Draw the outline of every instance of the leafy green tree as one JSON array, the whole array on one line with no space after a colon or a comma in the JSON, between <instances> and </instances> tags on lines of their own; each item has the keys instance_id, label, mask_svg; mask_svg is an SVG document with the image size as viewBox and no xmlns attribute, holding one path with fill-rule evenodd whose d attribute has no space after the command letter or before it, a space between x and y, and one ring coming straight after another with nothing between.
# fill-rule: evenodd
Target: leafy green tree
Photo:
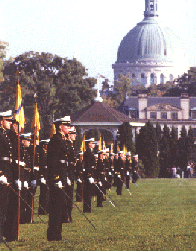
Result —
<instances>
[{"instance_id":1,"label":"leafy green tree","mask_svg":"<svg viewBox=\"0 0 196 251\"><path fill-rule=\"evenodd\" d=\"M139 155L139 159L141 159L145 169L145 173L147 177L157 177L159 174L159 162L157 144L156 136L156 132L151 122L149 121L148 121L145 126L141 128L140 132L137 136L136 141L136 151Z\"/></svg>"},{"instance_id":2,"label":"leafy green tree","mask_svg":"<svg viewBox=\"0 0 196 251\"><path fill-rule=\"evenodd\" d=\"M16 57L14 61L9 61L4 64L4 81L1 86L1 90L6 94L4 100L8 107L14 110L15 100L15 83L17 82L17 78L15 74L18 67L19 73L20 71L19 81L22 88L22 93L24 101L26 122L27 122L26 130L30 130L30 123L32 119L33 111L33 96L35 92L37 95L38 109L39 109L41 124L41 134L44 138L49 136L50 126L54 114L55 119L66 115L70 115L75 112L83 108L91 103L95 95L95 91L93 88L97 80L88 77L82 64L75 59L71 60L47 53L27 52Z\"/></svg>"}]
</instances>

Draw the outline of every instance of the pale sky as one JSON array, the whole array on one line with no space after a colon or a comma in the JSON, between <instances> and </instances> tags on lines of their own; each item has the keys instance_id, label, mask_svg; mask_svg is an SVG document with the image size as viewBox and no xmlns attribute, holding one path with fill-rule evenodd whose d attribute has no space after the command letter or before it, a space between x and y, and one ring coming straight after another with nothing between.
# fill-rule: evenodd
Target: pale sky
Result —
<instances>
[{"instance_id":1,"label":"pale sky","mask_svg":"<svg viewBox=\"0 0 196 251\"><path fill-rule=\"evenodd\" d=\"M138 22L142 21L145 4L145 0L123 0L119 1L109 0L46 0L1 0L1 13L0 18L1 22L0 33L0 40L8 42L9 46L8 56L14 57L28 51L47 52L72 59L75 54L77 59L88 69L89 76L95 77L98 73L113 81L113 75L112 64L116 61L118 48L122 39ZM188 58L191 66L196 66L196 0L158 0L159 18L161 25L170 27L184 42Z\"/></svg>"}]
</instances>

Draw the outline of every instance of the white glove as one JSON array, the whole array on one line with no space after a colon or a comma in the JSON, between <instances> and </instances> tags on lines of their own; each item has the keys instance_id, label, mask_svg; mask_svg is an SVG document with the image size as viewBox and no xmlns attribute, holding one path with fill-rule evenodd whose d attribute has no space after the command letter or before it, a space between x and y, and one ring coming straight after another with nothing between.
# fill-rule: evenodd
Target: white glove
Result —
<instances>
[{"instance_id":1,"label":"white glove","mask_svg":"<svg viewBox=\"0 0 196 251\"><path fill-rule=\"evenodd\" d=\"M32 180L31 183L31 185L34 189L36 186L36 180Z\"/></svg>"},{"instance_id":2,"label":"white glove","mask_svg":"<svg viewBox=\"0 0 196 251\"><path fill-rule=\"evenodd\" d=\"M89 181L92 185L94 182L94 178L90 177L89 180Z\"/></svg>"},{"instance_id":3,"label":"white glove","mask_svg":"<svg viewBox=\"0 0 196 251\"><path fill-rule=\"evenodd\" d=\"M121 178L121 176L119 175L116 176L119 178Z\"/></svg>"},{"instance_id":4,"label":"white glove","mask_svg":"<svg viewBox=\"0 0 196 251\"><path fill-rule=\"evenodd\" d=\"M129 175L129 174L128 170L126 174Z\"/></svg>"},{"instance_id":5,"label":"white glove","mask_svg":"<svg viewBox=\"0 0 196 251\"><path fill-rule=\"evenodd\" d=\"M7 184L7 178L3 175L1 176L0 177L0 183L3 184Z\"/></svg>"},{"instance_id":6,"label":"white glove","mask_svg":"<svg viewBox=\"0 0 196 251\"><path fill-rule=\"evenodd\" d=\"M34 170L39 171L39 167L35 166L34 165Z\"/></svg>"},{"instance_id":7,"label":"white glove","mask_svg":"<svg viewBox=\"0 0 196 251\"><path fill-rule=\"evenodd\" d=\"M15 184L17 185L19 190L21 190L22 186L22 182L18 179L19 180L15 180Z\"/></svg>"},{"instance_id":8,"label":"white glove","mask_svg":"<svg viewBox=\"0 0 196 251\"><path fill-rule=\"evenodd\" d=\"M46 181L43 176L40 180L42 184L46 184Z\"/></svg>"},{"instance_id":9,"label":"white glove","mask_svg":"<svg viewBox=\"0 0 196 251\"><path fill-rule=\"evenodd\" d=\"M82 183L81 179L80 181L80 178L76 180L80 183Z\"/></svg>"},{"instance_id":10,"label":"white glove","mask_svg":"<svg viewBox=\"0 0 196 251\"><path fill-rule=\"evenodd\" d=\"M60 181L57 182L59 183L56 183L58 187L58 188L62 189L62 182Z\"/></svg>"},{"instance_id":11,"label":"white glove","mask_svg":"<svg viewBox=\"0 0 196 251\"><path fill-rule=\"evenodd\" d=\"M109 171L109 175L112 175L111 171L110 173Z\"/></svg>"},{"instance_id":12,"label":"white glove","mask_svg":"<svg viewBox=\"0 0 196 251\"><path fill-rule=\"evenodd\" d=\"M70 187L71 186L71 182L69 178L67 176L67 183Z\"/></svg>"},{"instance_id":13,"label":"white glove","mask_svg":"<svg viewBox=\"0 0 196 251\"><path fill-rule=\"evenodd\" d=\"M97 183L101 186L102 186L102 182L100 181Z\"/></svg>"},{"instance_id":14,"label":"white glove","mask_svg":"<svg viewBox=\"0 0 196 251\"><path fill-rule=\"evenodd\" d=\"M26 181L24 181L24 188L27 188L28 190L28 182Z\"/></svg>"},{"instance_id":15,"label":"white glove","mask_svg":"<svg viewBox=\"0 0 196 251\"><path fill-rule=\"evenodd\" d=\"M105 177L106 182L107 180L107 178Z\"/></svg>"},{"instance_id":16,"label":"white glove","mask_svg":"<svg viewBox=\"0 0 196 251\"><path fill-rule=\"evenodd\" d=\"M83 172L85 172L85 169L83 169Z\"/></svg>"}]
</instances>

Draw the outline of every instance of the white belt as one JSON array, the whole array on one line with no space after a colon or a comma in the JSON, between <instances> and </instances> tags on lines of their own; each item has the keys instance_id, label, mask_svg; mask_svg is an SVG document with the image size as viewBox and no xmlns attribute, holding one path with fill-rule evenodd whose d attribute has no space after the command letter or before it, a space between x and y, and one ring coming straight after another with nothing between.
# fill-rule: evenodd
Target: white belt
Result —
<instances>
[{"instance_id":1,"label":"white belt","mask_svg":"<svg viewBox=\"0 0 196 251\"><path fill-rule=\"evenodd\" d=\"M64 164L69 162L65 160L59 160L59 162Z\"/></svg>"},{"instance_id":2,"label":"white belt","mask_svg":"<svg viewBox=\"0 0 196 251\"><path fill-rule=\"evenodd\" d=\"M24 167L25 166L25 162L19 161L19 165ZM18 164L18 160L15 160L16 164Z\"/></svg>"}]
</instances>

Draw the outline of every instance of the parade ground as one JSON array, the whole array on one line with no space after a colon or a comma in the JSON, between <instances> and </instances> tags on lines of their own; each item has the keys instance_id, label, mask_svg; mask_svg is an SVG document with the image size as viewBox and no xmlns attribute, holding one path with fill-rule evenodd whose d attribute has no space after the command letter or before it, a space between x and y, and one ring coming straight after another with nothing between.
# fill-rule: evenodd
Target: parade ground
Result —
<instances>
[{"instance_id":1,"label":"parade ground","mask_svg":"<svg viewBox=\"0 0 196 251\"><path fill-rule=\"evenodd\" d=\"M123 195L117 197L115 186L110 193L107 189L107 198L112 202L105 201L102 208L97 208L93 198L92 199L92 212L84 214L88 217L88 221L77 208L76 205L82 210L82 203L77 202L73 209L72 215L73 223L63 224L63 238L68 241L56 241L48 242L46 237L47 229L48 216L40 216L44 222L34 214L34 224L28 224L20 225L20 242L8 242L12 250L38 251L61 250L140 250L187 250L196 250L196 179L143 179L134 184L130 184L131 196L123 185ZM0 243L0 250L9 250L4 243ZM39 186L36 195L37 200L39 200ZM38 205L35 200L35 211L37 212ZM88 222L91 221L92 225Z\"/></svg>"}]
</instances>

